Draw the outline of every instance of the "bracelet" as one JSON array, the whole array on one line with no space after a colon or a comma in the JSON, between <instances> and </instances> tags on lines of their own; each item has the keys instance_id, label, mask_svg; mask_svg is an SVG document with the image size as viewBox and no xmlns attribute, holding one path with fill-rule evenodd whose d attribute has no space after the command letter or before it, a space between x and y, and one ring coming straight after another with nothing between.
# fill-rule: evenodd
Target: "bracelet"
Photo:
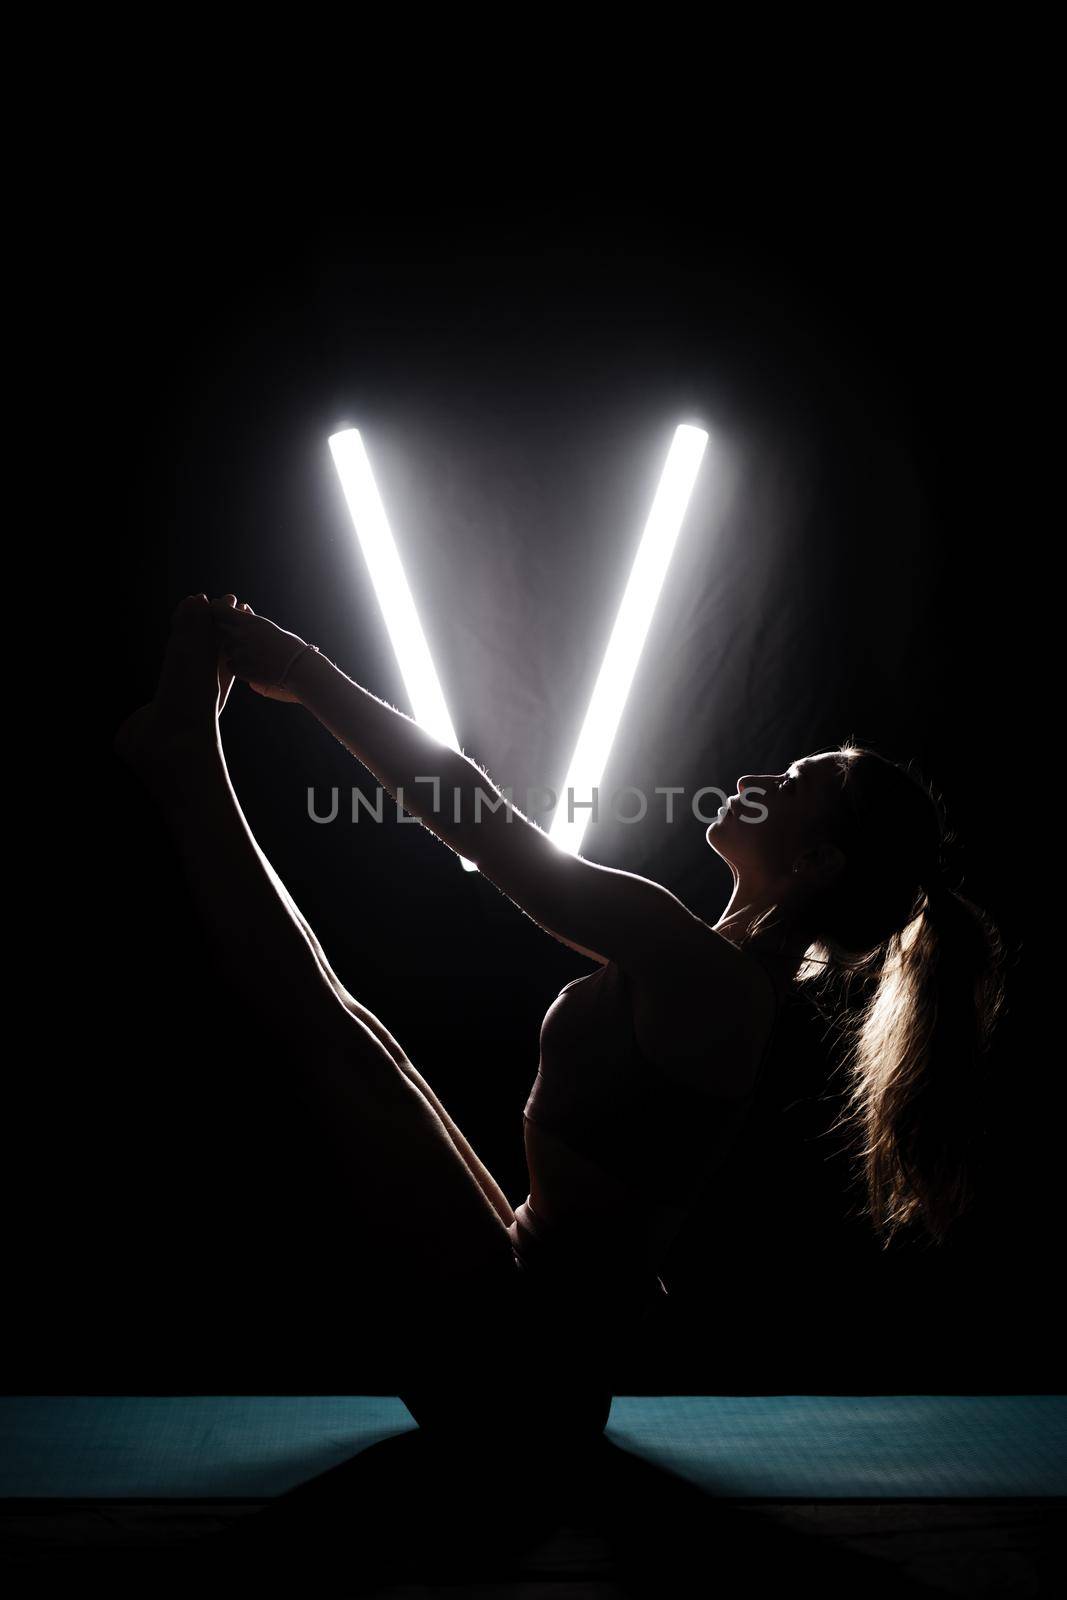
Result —
<instances>
[{"instance_id":1,"label":"bracelet","mask_svg":"<svg viewBox=\"0 0 1067 1600\"><path fill-rule=\"evenodd\" d=\"M280 677L272 687L284 687L287 678L299 659L309 650L320 654L317 646L311 643L304 643L298 648L289 661Z\"/></svg>"}]
</instances>

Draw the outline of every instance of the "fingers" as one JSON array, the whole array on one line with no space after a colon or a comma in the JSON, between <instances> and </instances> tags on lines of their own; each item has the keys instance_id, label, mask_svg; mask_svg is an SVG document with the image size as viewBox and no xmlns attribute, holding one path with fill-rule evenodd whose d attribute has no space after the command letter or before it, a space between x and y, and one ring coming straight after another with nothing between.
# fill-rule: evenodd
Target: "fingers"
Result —
<instances>
[{"instance_id":1,"label":"fingers","mask_svg":"<svg viewBox=\"0 0 1067 1600\"><path fill-rule=\"evenodd\" d=\"M216 624L224 629L242 621L248 616L252 614L247 606L243 605L238 607L235 594L228 594L211 602L212 615Z\"/></svg>"},{"instance_id":2,"label":"fingers","mask_svg":"<svg viewBox=\"0 0 1067 1600\"><path fill-rule=\"evenodd\" d=\"M171 617L172 626L180 627L188 623L192 617L198 617L202 608L207 602L207 596L203 594L190 594L180 601L174 610Z\"/></svg>"},{"instance_id":3,"label":"fingers","mask_svg":"<svg viewBox=\"0 0 1067 1600\"><path fill-rule=\"evenodd\" d=\"M255 618L257 615L249 604L237 602L235 594L228 594L211 601L212 614L216 622L223 627L237 623L246 618Z\"/></svg>"}]
</instances>

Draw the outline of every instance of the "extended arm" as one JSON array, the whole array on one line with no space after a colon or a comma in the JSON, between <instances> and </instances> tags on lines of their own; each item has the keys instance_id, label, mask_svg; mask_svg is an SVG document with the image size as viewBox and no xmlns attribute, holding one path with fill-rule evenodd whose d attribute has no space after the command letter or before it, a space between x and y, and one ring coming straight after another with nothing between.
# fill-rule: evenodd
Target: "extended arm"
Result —
<instances>
[{"instance_id":1,"label":"extended arm","mask_svg":"<svg viewBox=\"0 0 1067 1600\"><path fill-rule=\"evenodd\" d=\"M426 732L412 719L357 684L323 656L311 650L299 658L286 682L287 689L374 775L385 790L440 839L459 854L478 863L477 841L485 827L485 805L508 804L476 764ZM476 822L475 801L480 790L482 822Z\"/></svg>"},{"instance_id":2,"label":"extended arm","mask_svg":"<svg viewBox=\"0 0 1067 1600\"><path fill-rule=\"evenodd\" d=\"M456 852L469 859L545 931L595 961L614 960L631 972L677 971L689 954L706 965L720 958L724 974L736 972L737 952L696 917L665 887L635 874L600 866L561 850L512 804L473 761L441 744L409 718L373 696L320 655L310 651L298 660L287 684L300 700L378 779L394 798L402 791L402 805Z\"/></svg>"},{"instance_id":3,"label":"extended arm","mask_svg":"<svg viewBox=\"0 0 1067 1600\"><path fill-rule=\"evenodd\" d=\"M613 960L633 974L682 976L690 958L703 973L718 965L724 977L735 979L745 960L662 885L636 875L596 865L559 849L540 828L523 816L470 759L444 745L407 716L365 690L324 657L263 618L228 611L220 618L234 670L249 680L276 686L283 676L286 694L298 700L374 775L386 791L456 853L474 861L484 875L545 931L594 960Z\"/></svg>"}]
</instances>

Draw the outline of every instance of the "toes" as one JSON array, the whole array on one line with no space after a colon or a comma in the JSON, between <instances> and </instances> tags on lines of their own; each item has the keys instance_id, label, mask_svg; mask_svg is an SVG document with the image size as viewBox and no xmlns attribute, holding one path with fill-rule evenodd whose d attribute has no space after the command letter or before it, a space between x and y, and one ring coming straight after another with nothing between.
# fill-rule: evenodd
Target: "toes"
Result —
<instances>
[{"instance_id":1,"label":"toes","mask_svg":"<svg viewBox=\"0 0 1067 1600\"><path fill-rule=\"evenodd\" d=\"M155 701L156 711L165 720L194 721L201 713L213 715L218 693L217 655L207 596L187 596L176 609Z\"/></svg>"}]
</instances>

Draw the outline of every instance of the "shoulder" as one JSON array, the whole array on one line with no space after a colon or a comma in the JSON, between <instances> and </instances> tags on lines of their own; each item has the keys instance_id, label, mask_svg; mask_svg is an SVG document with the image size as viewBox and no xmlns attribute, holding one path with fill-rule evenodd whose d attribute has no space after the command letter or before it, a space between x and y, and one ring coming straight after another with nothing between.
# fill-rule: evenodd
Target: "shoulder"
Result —
<instances>
[{"instance_id":1,"label":"shoulder","mask_svg":"<svg viewBox=\"0 0 1067 1600\"><path fill-rule=\"evenodd\" d=\"M751 1088L778 1008L772 982L758 960L701 923L706 939L695 937L676 951L676 961L625 973L638 1045L649 1060L670 1076L726 1098L743 1097Z\"/></svg>"},{"instance_id":2,"label":"shoulder","mask_svg":"<svg viewBox=\"0 0 1067 1600\"><path fill-rule=\"evenodd\" d=\"M628 973L672 969L708 940L723 947L724 962L737 954L664 885L636 874L598 864L559 848L543 831L521 817L513 824L490 824L471 853L480 870L536 922L563 943L594 960L615 962Z\"/></svg>"}]
</instances>

